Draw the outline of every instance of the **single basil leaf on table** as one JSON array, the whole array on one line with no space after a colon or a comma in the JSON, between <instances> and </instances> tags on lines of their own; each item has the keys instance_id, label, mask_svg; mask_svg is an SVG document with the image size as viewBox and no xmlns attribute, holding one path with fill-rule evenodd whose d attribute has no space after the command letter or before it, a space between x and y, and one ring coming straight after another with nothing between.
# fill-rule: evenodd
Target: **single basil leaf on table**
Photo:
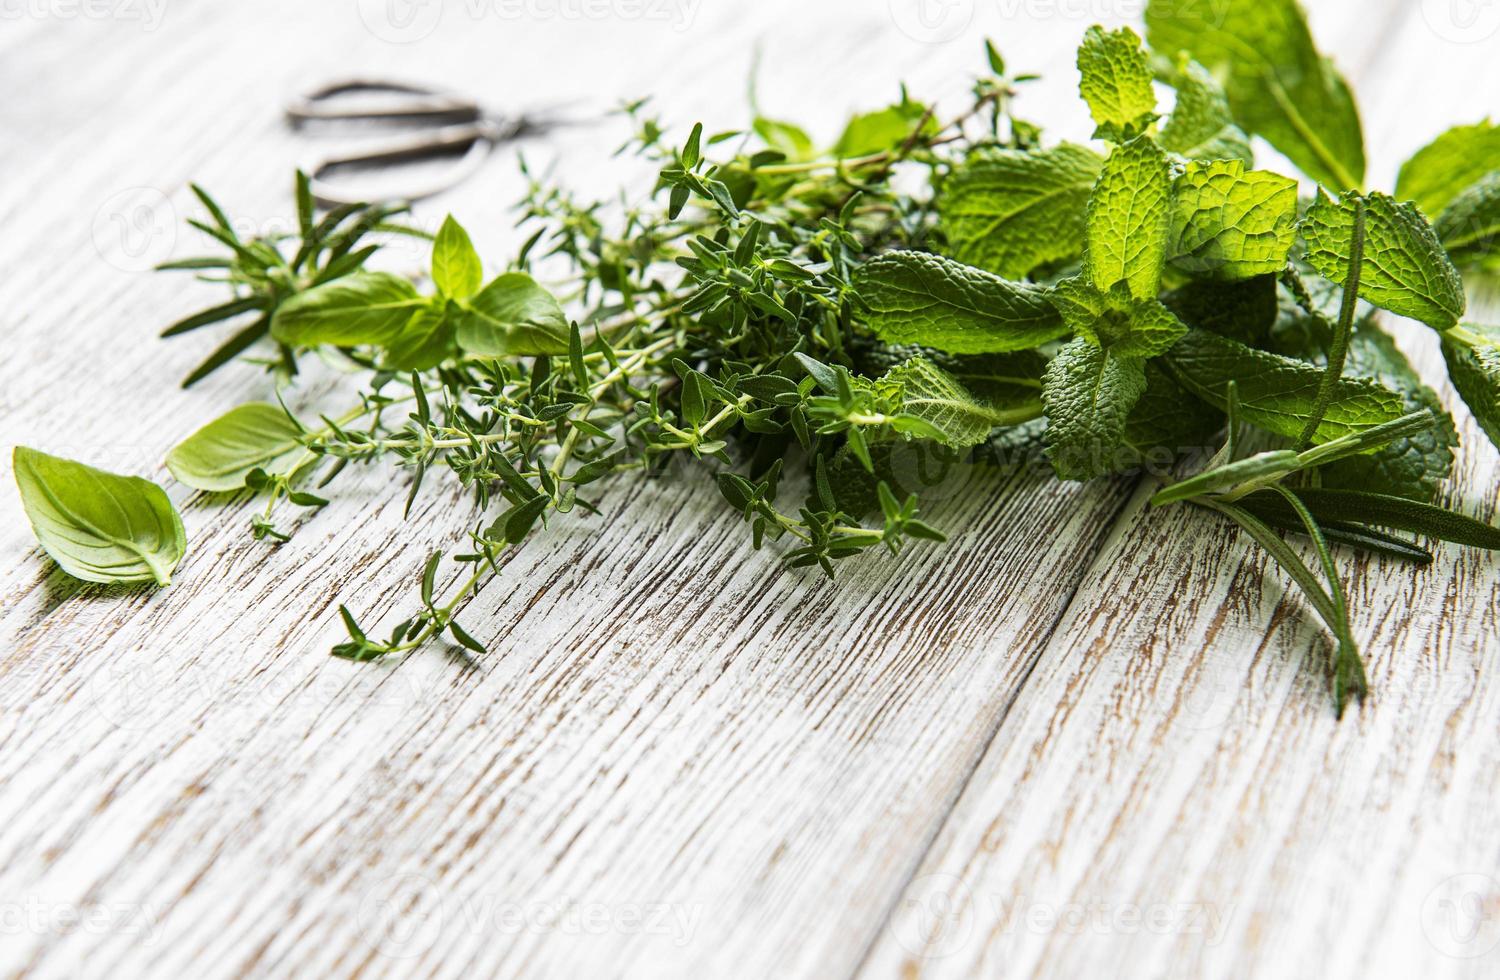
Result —
<instances>
[{"instance_id":1,"label":"single basil leaf on table","mask_svg":"<svg viewBox=\"0 0 1500 980\"><path fill-rule=\"evenodd\" d=\"M1399 200L1411 200L1427 215L1437 215L1462 192L1495 170L1500 170L1500 127L1486 120L1477 124L1452 127L1401 165L1394 194Z\"/></svg>"},{"instance_id":2,"label":"single basil leaf on table","mask_svg":"<svg viewBox=\"0 0 1500 980\"><path fill-rule=\"evenodd\" d=\"M1082 254L1086 230L1085 207L1103 160L1093 151L1069 142L1048 149L1034 151L985 149L972 154L945 180L938 197L937 213L955 259L1010 279L1023 278L1041 265L1073 259Z\"/></svg>"},{"instance_id":3,"label":"single basil leaf on table","mask_svg":"<svg viewBox=\"0 0 1500 980\"><path fill-rule=\"evenodd\" d=\"M1190 4L1181 0L1150 0L1145 12L1148 41L1153 49L1169 56L1184 51L1225 83L1225 91L1237 122L1268 141L1312 179L1341 191L1360 187L1364 182L1365 160L1361 123L1350 89L1331 63L1317 51L1300 5L1294 0L1215 0Z\"/></svg>"},{"instance_id":4,"label":"single basil leaf on table","mask_svg":"<svg viewBox=\"0 0 1500 980\"><path fill-rule=\"evenodd\" d=\"M279 306L272 321L271 332L275 339L288 345L310 347L322 344L349 346L370 344L383 346L396 338L413 315L428 302L406 278L384 272L357 272L291 296Z\"/></svg>"},{"instance_id":5,"label":"single basil leaf on table","mask_svg":"<svg viewBox=\"0 0 1500 980\"><path fill-rule=\"evenodd\" d=\"M1378 192L1365 196L1365 237L1358 295L1375 306L1422 321L1439 331L1455 325L1467 306L1462 280L1424 216L1411 204L1399 204L1389 196ZM1351 194L1334 201L1321 192L1304 216L1301 228L1307 246L1306 259L1321 275L1341 285L1347 280L1355 221L1355 202Z\"/></svg>"},{"instance_id":6,"label":"single basil leaf on table","mask_svg":"<svg viewBox=\"0 0 1500 980\"><path fill-rule=\"evenodd\" d=\"M445 219L434 241L432 257L432 275L434 284L442 295L459 300L468 299L480 290L483 282L482 263L467 232L450 214Z\"/></svg>"},{"instance_id":7,"label":"single basil leaf on table","mask_svg":"<svg viewBox=\"0 0 1500 980\"><path fill-rule=\"evenodd\" d=\"M1249 138L1235 122L1222 86L1204 67L1184 55L1158 69L1157 77L1176 91L1176 102L1158 138L1163 148L1182 157L1200 160L1240 160L1248 167L1253 161Z\"/></svg>"},{"instance_id":8,"label":"single basil leaf on table","mask_svg":"<svg viewBox=\"0 0 1500 980\"><path fill-rule=\"evenodd\" d=\"M186 549L185 533L179 516L162 488L144 479L108 473L90 466L25 447L16 447L13 452L14 470L24 509L41 546L67 574L84 581L107 584L155 583L165 587Z\"/></svg>"},{"instance_id":9,"label":"single basil leaf on table","mask_svg":"<svg viewBox=\"0 0 1500 980\"><path fill-rule=\"evenodd\" d=\"M552 355L568 354L570 347L570 330L566 316L555 297L524 273L513 272L499 276L460 308L457 319L457 339L459 347L470 353L487 357Z\"/></svg>"},{"instance_id":10,"label":"single basil leaf on table","mask_svg":"<svg viewBox=\"0 0 1500 980\"><path fill-rule=\"evenodd\" d=\"M1492 265L1500 242L1500 169L1482 178L1456 196L1438 216L1433 225L1434 231L1452 260L1461 265Z\"/></svg>"},{"instance_id":11,"label":"single basil leaf on table","mask_svg":"<svg viewBox=\"0 0 1500 980\"><path fill-rule=\"evenodd\" d=\"M920 420L921 431L915 433L929 436L948 446L959 448L975 445L985 440L993 429L1026 421L1037 416L1040 410L1039 392L1033 391L1027 400L1007 405L990 401L968 390L955 378L925 358L916 357L892 369L880 380L900 387L902 413Z\"/></svg>"},{"instance_id":12,"label":"single basil leaf on table","mask_svg":"<svg viewBox=\"0 0 1500 980\"><path fill-rule=\"evenodd\" d=\"M238 406L198 430L172 450L165 462L174 479L196 489L209 492L233 491L244 487L249 473L257 468L277 476L304 452L303 431L279 406L256 402Z\"/></svg>"},{"instance_id":13,"label":"single basil leaf on table","mask_svg":"<svg viewBox=\"0 0 1500 980\"><path fill-rule=\"evenodd\" d=\"M1227 406L1227 384L1236 383L1241 420L1292 439L1299 437L1314 407L1325 372L1307 362L1259 350L1203 330L1190 330L1161 361L1176 382L1222 411ZM1369 380L1342 378L1335 387L1333 399L1313 439L1320 443L1396 420L1406 413L1402 396Z\"/></svg>"},{"instance_id":14,"label":"single basil leaf on table","mask_svg":"<svg viewBox=\"0 0 1500 980\"><path fill-rule=\"evenodd\" d=\"M1450 379L1482 430L1496 446L1500 448L1500 327L1465 324L1460 330L1444 334L1441 344Z\"/></svg>"},{"instance_id":15,"label":"single basil leaf on table","mask_svg":"<svg viewBox=\"0 0 1500 980\"><path fill-rule=\"evenodd\" d=\"M1170 240L1172 266L1196 276L1233 280L1281 272L1296 236L1297 212L1297 185L1294 180L1268 171L1248 171L1237 161L1189 162L1174 186Z\"/></svg>"},{"instance_id":16,"label":"single basil leaf on table","mask_svg":"<svg viewBox=\"0 0 1500 980\"><path fill-rule=\"evenodd\" d=\"M975 268L928 253L895 250L868 261L855 274L856 289L866 310L864 319L876 336L888 343L923 345L958 354L1005 352L1031 349L1061 336L1066 330L1044 287L1007 280Z\"/></svg>"},{"instance_id":17,"label":"single basil leaf on table","mask_svg":"<svg viewBox=\"0 0 1500 980\"><path fill-rule=\"evenodd\" d=\"M1115 147L1105 162L1088 202L1086 274L1095 287L1105 293L1122 281L1127 284L1131 295L1138 299L1155 298L1159 289L1162 270L1166 257L1170 210L1171 185L1167 157L1152 139L1143 136Z\"/></svg>"},{"instance_id":18,"label":"single basil leaf on table","mask_svg":"<svg viewBox=\"0 0 1500 980\"><path fill-rule=\"evenodd\" d=\"M1049 365L1044 378L1043 397L1047 420L1045 452L1060 479L1085 480L1118 470L1128 416L1146 390L1145 362L1142 358L1115 355L1080 336L1063 347Z\"/></svg>"},{"instance_id":19,"label":"single basil leaf on table","mask_svg":"<svg viewBox=\"0 0 1500 980\"><path fill-rule=\"evenodd\" d=\"M1093 137L1123 143L1143 133L1157 119L1155 95L1152 86L1152 72L1138 36L1127 27L1107 33L1098 25L1089 28L1077 53L1077 66L1080 73L1080 92L1087 103L1097 127Z\"/></svg>"}]
</instances>

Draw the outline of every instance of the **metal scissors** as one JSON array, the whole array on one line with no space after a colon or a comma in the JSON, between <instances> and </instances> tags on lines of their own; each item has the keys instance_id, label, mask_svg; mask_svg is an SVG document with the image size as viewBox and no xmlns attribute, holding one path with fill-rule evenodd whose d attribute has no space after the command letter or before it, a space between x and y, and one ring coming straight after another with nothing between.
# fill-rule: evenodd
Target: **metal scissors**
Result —
<instances>
[{"instance_id":1,"label":"metal scissors","mask_svg":"<svg viewBox=\"0 0 1500 980\"><path fill-rule=\"evenodd\" d=\"M326 158L308 170L313 198L324 207L383 200L417 201L443 192L472 177L499 143L543 132L563 122L522 115L508 118L492 115L471 99L434 88L382 79L351 78L330 83L292 100L284 110L292 129L335 128L340 130L413 131L410 137ZM333 179L336 174L366 171L392 171L399 167L413 171L399 194L361 194ZM422 164L454 160L435 174Z\"/></svg>"}]
</instances>

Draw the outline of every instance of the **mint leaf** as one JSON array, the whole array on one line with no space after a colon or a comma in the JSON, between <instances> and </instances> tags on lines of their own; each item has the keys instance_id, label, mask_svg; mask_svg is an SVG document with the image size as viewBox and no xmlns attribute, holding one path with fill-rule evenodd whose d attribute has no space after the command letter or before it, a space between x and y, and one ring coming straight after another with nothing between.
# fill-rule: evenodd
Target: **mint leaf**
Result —
<instances>
[{"instance_id":1,"label":"mint leaf","mask_svg":"<svg viewBox=\"0 0 1500 980\"><path fill-rule=\"evenodd\" d=\"M13 450L13 467L24 510L41 546L66 573L84 581L109 584L155 583L161 586L170 585L171 575L186 551L186 539L180 517L161 488L142 478L116 475L73 461L19 446Z\"/></svg>"},{"instance_id":2,"label":"mint leaf","mask_svg":"<svg viewBox=\"0 0 1500 980\"><path fill-rule=\"evenodd\" d=\"M1180 0L1150 0L1145 13L1148 40L1153 49L1170 56L1185 51L1225 83L1225 90L1236 120L1251 132L1266 139L1313 179L1341 191L1361 187L1364 177L1365 159L1360 118L1347 85L1329 61L1318 53L1297 0L1212 0L1191 3Z\"/></svg>"},{"instance_id":3,"label":"mint leaf","mask_svg":"<svg viewBox=\"0 0 1500 980\"><path fill-rule=\"evenodd\" d=\"M1043 399L1046 411L1045 451L1060 479L1084 480L1114 472L1121 467L1121 446L1130 412L1146 390L1145 364L1141 358L1115 355L1083 338L1077 338L1063 347L1049 365L1043 379Z\"/></svg>"},{"instance_id":4,"label":"mint leaf","mask_svg":"<svg viewBox=\"0 0 1500 980\"><path fill-rule=\"evenodd\" d=\"M1494 257L1496 246L1500 241L1500 170L1482 178L1457 195L1433 222L1433 229L1452 260L1462 265L1483 264Z\"/></svg>"},{"instance_id":5,"label":"mint leaf","mask_svg":"<svg viewBox=\"0 0 1500 980\"><path fill-rule=\"evenodd\" d=\"M1203 330L1191 330L1163 359L1176 381L1199 397L1223 411L1227 406L1227 387L1232 380L1237 386L1240 416L1244 421L1289 438L1297 438L1314 409L1324 372L1303 361L1255 349ZM1320 443L1351 434L1400 418L1406 411L1401 396L1371 381L1343 378L1334 387L1334 397L1316 431L1314 441Z\"/></svg>"},{"instance_id":6,"label":"mint leaf","mask_svg":"<svg viewBox=\"0 0 1500 980\"><path fill-rule=\"evenodd\" d=\"M1028 275L1040 265L1071 259L1081 255L1086 234L1085 206L1103 162L1099 155L1084 147L1065 142L1051 149L1035 151L987 150L974 153L947 178L938 197L937 210L954 258L1013 280Z\"/></svg>"},{"instance_id":7,"label":"mint leaf","mask_svg":"<svg viewBox=\"0 0 1500 980\"><path fill-rule=\"evenodd\" d=\"M288 345L310 347L322 344L349 346L369 344L383 346L395 338L418 309L428 303L407 279L389 273L360 271L294 295L281 303L272 319L271 332L275 339Z\"/></svg>"},{"instance_id":8,"label":"mint leaf","mask_svg":"<svg viewBox=\"0 0 1500 980\"><path fill-rule=\"evenodd\" d=\"M1297 185L1294 180L1266 171L1245 171L1242 161L1189 162L1175 184L1171 222L1172 265L1192 274L1225 279L1243 279L1282 271L1296 236Z\"/></svg>"},{"instance_id":9,"label":"mint leaf","mask_svg":"<svg viewBox=\"0 0 1500 980\"><path fill-rule=\"evenodd\" d=\"M893 344L919 344L961 354L1014 351L1032 348L1061 336L1066 330L1044 287L1011 281L949 259L913 251L892 251L865 263L855 275L855 287L866 308L866 323L880 339Z\"/></svg>"},{"instance_id":10,"label":"mint leaf","mask_svg":"<svg viewBox=\"0 0 1500 980\"><path fill-rule=\"evenodd\" d=\"M888 372L881 380L901 386L901 412L921 421L925 433L952 447L969 447L984 441L994 428L1026 421L1037 416L1041 407L1037 392L1031 392L1029 399L1010 405L1003 405L981 398L968 390L955 378L925 358L916 356Z\"/></svg>"},{"instance_id":11,"label":"mint leaf","mask_svg":"<svg viewBox=\"0 0 1500 980\"><path fill-rule=\"evenodd\" d=\"M257 468L276 476L303 453L302 429L278 406L260 402L239 405L198 430L173 449L166 459L167 468L175 479L195 489L210 492L233 491L244 487L249 473Z\"/></svg>"},{"instance_id":12,"label":"mint leaf","mask_svg":"<svg viewBox=\"0 0 1500 980\"><path fill-rule=\"evenodd\" d=\"M1175 381L1160 365L1160 361L1152 360L1145 364L1146 391L1128 415L1121 445L1127 452L1121 456L1122 469L1148 465L1158 468L1166 467L1183 454L1201 451L1211 452L1210 444L1223 426L1224 414L1207 405Z\"/></svg>"},{"instance_id":13,"label":"mint leaf","mask_svg":"<svg viewBox=\"0 0 1500 980\"><path fill-rule=\"evenodd\" d=\"M1170 182L1167 158L1150 137L1141 137L1115 147L1106 161L1090 197L1087 210L1088 232L1085 265L1090 280L1100 291L1107 292L1120 282L1127 283L1131 294L1140 300L1156 296L1165 259L1170 215Z\"/></svg>"},{"instance_id":14,"label":"mint leaf","mask_svg":"<svg viewBox=\"0 0 1500 980\"><path fill-rule=\"evenodd\" d=\"M1132 297L1125 283L1119 283L1108 293L1101 292L1081 277L1073 277L1058 284L1052 301L1071 330L1118 356L1149 358L1166 352L1189 329L1155 297L1139 300Z\"/></svg>"},{"instance_id":15,"label":"mint leaf","mask_svg":"<svg viewBox=\"0 0 1500 980\"><path fill-rule=\"evenodd\" d=\"M1493 171L1500 170L1500 127L1486 120L1476 124L1451 128L1415 154L1401 166L1394 195L1399 199L1413 201L1426 215L1438 214L1462 192Z\"/></svg>"},{"instance_id":16,"label":"mint leaf","mask_svg":"<svg viewBox=\"0 0 1500 980\"><path fill-rule=\"evenodd\" d=\"M1155 95L1152 88L1152 73L1138 36L1127 27L1107 33L1098 25L1088 28L1077 55L1077 66L1081 75L1080 92L1089 105L1092 116L1097 125L1093 137L1122 143L1143 133L1157 117Z\"/></svg>"},{"instance_id":17,"label":"mint leaf","mask_svg":"<svg viewBox=\"0 0 1500 980\"><path fill-rule=\"evenodd\" d=\"M432 275L435 286L442 295L461 300L470 298L481 288L483 280L482 264L467 231L449 214L445 219L434 241L432 260Z\"/></svg>"},{"instance_id":18,"label":"mint leaf","mask_svg":"<svg viewBox=\"0 0 1500 980\"><path fill-rule=\"evenodd\" d=\"M1270 274L1239 281L1193 280L1162 298L1164 303L1184 324L1213 332L1251 346L1265 346L1277 318L1279 307L1276 278Z\"/></svg>"},{"instance_id":19,"label":"mint leaf","mask_svg":"<svg viewBox=\"0 0 1500 980\"><path fill-rule=\"evenodd\" d=\"M1421 320L1439 331L1455 325L1467 306L1462 280L1427 221L1417 209L1378 192L1366 196L1364 257L1360 267L1359 297L1397 314ZM1354 224L1354 197L1351 193L1335 201L1320 192L1302 220L1302 233L1307 245L1307 261L1323 276L1341 285L1347 280Z\"/></svg>"},{"instance_id":20,"label":"mint leaf","mask_svg":"<svg viewBox=\"0 0 1500 980\"><path fill-rule=\"evenodd\" d=\"M568 354L570 347L570 333L567 319L555 297L526 274L515 272L498 276L469 301L460 306L456 326L458 347L472 354L493 357Z\"/></svg>"},{"instance_id":21,"label":"mint leaf","mask_svg":"<svg viewBox=\"0 0 1500 980\"><path fill-rule=\"evenodd\" d=\"M1248 166L1254 161L1249 138L1235 123L1223 88L1203 66L1185 56L1180 56L1170 70L1159 72L1159 77L1176 90L1176 101L1171 114L1160 132L1159 143L1169 151L1189 159L1212 160L1238 159Z\"/></svg>"},{"instance_id":22,"label":"mint leaf","mask_svg":"<svg viewBox=\"0 0 1500 980\"><path fill-rule=\"evenodd\" d=\"M1431 502L1451 472L1458 436L1452 420L1433 390L1424 384L1389 335L1370 316L1361 320L1350 338L1344 369L1345 377L1370 379L1402 396L1406 413L1424 409L1432 413L1437 424L1398 438L1371 453L1345 457L1321 468L1321 485L1370 491Z\"/></svg>"},{"instance_id":23,"label":"mint leaf","mask_svg":"<svg viewBox=\"0 0 1500 980\"><path fill-rule=\"evenodd\" d=\"M1496 446L1500 448L1500 327L1465 324L1460 329L1442 335L1442 348L1450 379L1483 431Z\"/></svg>"}]
</instances>

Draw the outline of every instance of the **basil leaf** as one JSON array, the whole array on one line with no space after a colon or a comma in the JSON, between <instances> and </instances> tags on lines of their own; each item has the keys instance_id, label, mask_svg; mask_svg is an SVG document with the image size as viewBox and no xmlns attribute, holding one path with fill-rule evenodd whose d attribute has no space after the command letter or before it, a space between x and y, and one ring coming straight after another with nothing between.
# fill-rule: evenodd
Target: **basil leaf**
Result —
<instances>
[{"instance_id":1,"label":"basil leaf","mask_svg":"<svg viewBox=\"0 0 1500 980\"><path fill-rule=\"evenodd\" d=\"M1467 306L1462 280L1424 216L1411 204L1399 204L1386 194L1372 193L1366 197L1365 239L1359 286L1360 297L1377 306L1422 321L1440 331L1456 324ZM1320 192L1303 219L1302 233L1307 245L1307 261L1322 275L1341 286L1347 279L1354 225L1354 195L1346 195L1336 202Z\"/></svg>"},{"instance_id":2,"label":"basil leaf","mask_svg":"<svg viewBox=\"0 0 1500 980\"><path fill-rule=\"evenodd\" d=\"M789 161L799 162L811 159L815 156L816 150L811 137L800 127L794 124L758 116L753 120L752 129L770 148L783 154Z\"/></svg>"},{"instance_id":3,"label":"basil leaf","mask_svg":"<svg viewBox=\"0 0 1500 980\"><path fill-rule=\"evenodd\" d=\"M303 451L302 430L279 406L258 402L240 405L199 429L171 451L165 462L174 479L195 489L211 492L231 491L243 488L249 473L257 468L273 475L281 474Z\"/></svg>"},{"instance_id":4,"label":"basil leaf","mask_svg":"<svg viewBox=\"0 0 1500 980\"><path fill-rule=\"evenodd\" d=\"M454 319L449 312L449 304L439 299L418 310L405 325L400 333L386 345L386 365L397 370L426 370L437 366L457 353Z\"/></svg>"},{"instance_id":5,"label":"basil leaf","mask_svg":"<svg viewBox=\"0 0 1500 980\"><path fill-rule=\"evenodd\" d=\"M1364 181L1365 157L1359 116L1347 84L1330 63L1318 53L1297 0L1216 0L1189 4L1180 0L1150 0L1145 13L1148 40L1152 48L1169 56L1185 51L1225 83L1225 90L1236 120L1252 133L1262 136L1313 179L1341 191L1360 187Z\"/></svg>"},{"instance_id":6,"label":"basil leaf","mask_svg":"<svg viewBox=\"0 0 1500 980\"><path fill-rule=\"evenodd\" d=\"M1227 404L1227 385L1234 380L1238 391L1240 416L1244 421L1289 438L1298 438L1314 407L1324 371L1306 362L1256 349L1202 330L1192 330L1162 359L1175 380L1199 397L1223 411ZM1406 412L1402 397L1371 381L1345 378L1335 386L1335 396L1317 430L1314 442L1322 443L1400 418Z\"/></svg>"},{"instance_id":7,"label":"basil leaf","mask_svg":"<svg viewBox=\"0 0 1500 980\"><path fill-rule=\"evenodd\" d=\"M888 343L925 345L957 354L1028 350L1061 336L1066 330L1044 287L1007 280L975 268L928 253L897 251L883 254L864 264L855 275L855 287L866 309L866 322L877 336Z\"/></svg>"},{"instance_id":8,"label":"basil leaf","mask_svg":"<svg viewBox=\"0 0 1500 980\"><path fill-rule=\"evenodd\" d=\"M1073 259L1082 254L1086 231L1085 207L1103 160L1091 150L1068 142L1041 151L987 150L974 153L947 178L938 197L937 212L955 259L1007 278L1022 278L1043 264Z\"/></svg>"},{"instance_id":9,"label":"basil leaf","mask_svg":"<svg viewBox=\"0 0 1500 980\"><path fill-rule=\"evenodd\" d=\"M1142 136L1115 148L1105 162L1089 199L1087 210L1087 250L1085 265L1090 281L1104 293L1121 281L1128 283L1130 294L1139 299L1156 297L1167 248L1171 189L1167 157L1152 139Z\"/></svg>"},{"instance_id":10,"label":"basil leaf","mask_svg":"<svg viewBox=\"0 0 1500 980\"><path fill-rule=\"evenodd\" d=\"M449 214L445 219L434 241L432 260L432 275L434 284L442 295L459 300L468 299L478 292L483 282L482 264L467 231Z\"/></svg>"},{"instance_id":11,"label":"basil leaf","mask_svg":"<svg viewBox=\"0 0 1500 980\"><path fill-rule=\"evenodd\" d=\"M1243 279L1282 271L1296 236L1297 206L1297 182L1268 171L1246 171L1240 160L1208 162L1190 162L1176 182L1171 223L1172 265L1190 274L1225 279Z\"/></svg>"},{"instance_id":12,"label":"basil leaf","mask_svg":"<svg viewBox=\"0 0 1500 980\"><path fill-rule=\"evenodd\" d=\"M1089 28L1077 53L1077 66L1081 75L1080 90L1097 125L1093 138L1124 142L1142 134L1157 118L1155 95L1152 86L1152 73L1138 37L1129 27L1107 33L1098 25Z\"/></svg>"},{"instance_id":13,"label":"basil leaf","mask_svg":"<svg viewBox=\"0 0 1500 980\"><path fill-rule=\"evenodd\" d=\"M1037 417L1041 408L1038 392L1032 391L1029 399L1007 406L983 399L968 390L955 378L925 358L916 356L888 372L881 380L901 387L901 412L920 421L920 434L927 434L950 447L968 447L984 441L995 427L1015 424ZM900 432L904 427L898 423L894 426Z\"/></svg>"},{"instance_id":14,"label":"basil leaf","mask_svg":"<svg viewBox=\"0 0 1500 980\"><path fill-rule=\"evenodd\" d=\"M1063 347L1049 365L1044 377L1043 396L1046 412L1045 452L1061 479L1084 480L1116 471L1122 462L1120 450L1130 412L1147 389L1143 359L1116 355L1079 337Z\"/></svg>"},{"instance_id":15,"label":"basil leaf","mask_svg":"<svg viewBox=\"0 0 1500 980\"><path fill-rule=\"evenodd\" d=\"M1159 136L1159 143L1167 150L1186 158L1204 160L1239 160L1249 167L1253 158L1248 136L1236 125L1222 86L1203 66L1184 56L1179 56L1171 70L1160 72L1159 77L1176 90L1176 103Z\"/></svg>"},{"instance_id":16,"label":"basil leaf","mask_svg":"<svg viewBox=\"0 0 1500 980\"><path fill-rule=\"evenodd\" d=\"M13 466L24 509L41 546L66 573L81 580L104 584L153 582L161 586L170 585L171 575L187 549L182 521L167 496L158 486L141 478L116 475L76 462L18 446L13 450Z\"/></svg>"},{"instance_id":17,"label":"basil leaf","mask_svg":"<svg viewBox=\"0 0 1500 980\"><path fill-rule=\"evenodd\" d=\"M1399 199L1413 201L1426 215L1438 214L1462 192L1493 171L1500 170L1500 127L1486 120L1477 124L1452 127L1416 153L1401 166L1394 195Z\"/></svg>"},{"instance_id":18,"label":"basil leaf","mask_svg":"<svg viewBox=\"0 0 1500 980\"><path fill-rule=\"evenodd\" d=\"M1496 446L1500 448L1500 328L1465 324L1460 330L1444 334L1441 344L1450 379L1483 431Z\"/></svg>"},{"instance_id":19,"label":"basil leaf","mask_svg":"<svg viewBox=\"0 0 1500 980\"><path fill-rule=\"evenodd\" d=\"M935 131L937 124L927 113L927 107L920 103L906 100L883 109L854 116L848 123L832 150L834 156L842 158L865 156L897 149L915 134L920 123L927 132Z\"/></svg>"},{"instance_id":20,"label":"basil leaf","mask_svg":"<svg viewBox=\"0 0 1500 980\"><path fill-rule=\"evenodd\" d=\"M567 354L569 350L569 326L560 304L549 292L524 273L513 272L499 276L460 308L457 321L457 340L460 347L470 353L488 357Z\"/></svg>"},{"instance_id":21,"label":"basil leaf","mask_svg":"<svg viewBox=\"0 0 1500 980\"><path fill-rule=\"evenodd\" d=\"M369 344L383 346L395 338L417 310L427 302L407 279L389 273L360 271L334 280L292 296L280 304L272 320L271 333L275 339L288 345L310 347L322 344L349 346Z\"/></svg>"}]
</instances>

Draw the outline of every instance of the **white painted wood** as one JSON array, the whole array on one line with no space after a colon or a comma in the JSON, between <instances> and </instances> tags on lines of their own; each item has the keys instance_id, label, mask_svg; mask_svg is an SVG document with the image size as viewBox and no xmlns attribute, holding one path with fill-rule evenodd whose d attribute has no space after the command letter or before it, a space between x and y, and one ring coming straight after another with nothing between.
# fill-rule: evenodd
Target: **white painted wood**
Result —
<instances>
[{"instance_id":1,"label":"white painted wood","mask_svg":"<svg viewBox=\"0 0 1500 980\"><path fill-rule=\"evenodd\" d=\"M618 483L606 493L607 520L570 521L518 550L463 618L497 653L469 669L436 653L360 668L326 658L341 600L369 616L404 616L425 554L457 543L474 516L467 500L430 492L403 523L404 479L375 469L277 551L248 540L246 505L204 505L178 492L193 545L173 587L157 595L77 593L37 555L13 494L0 491L0 865L0 969L37 975L848 976L857 971L1022 975L1284 972L1280 952L1327 973L1453 972L1411 933L1397 905L1425 896L1425 873L1495 865L1494 695L1475 650L1495 648L1495 563L1457 552L1417 579L1399 569L1401 614L1359 620L1382 700L1336 728L1315 668L1319 639L1241 541L1196 513L1145 513L1128 480L1080 488L1021 473L933 513L958 534L953 546L860 565L833 587L756 557L706 480ZM421 40L387 44L360 19L383 4L175 3L148 32L138 22L28 17L0 32L0 78L47 79L28 99L1 100L0 296L10 355L0 367L0 438L162 478L161 455L202 420L268 389L249 369L228 369L191 394L174 389L210 341L155 342L155 330L215 295L182 279L139 272L153 247L187 251L188 179L210 186L237 215L288 222L290 168L319 150L282 130L278 101L300 87L356 71L437 80L502 106L583 100L583 112L653 91L670 121L742 124L750 44L765 40L760 96L766 112L806 120L830 137L844 111L889 99L896 78L959 102L986 33L1019 65L1049 74L1029 112L1086 132L1068 66L1091 5L975 4L972 22L945 44L912 40L885 4L702 3L689 22L502 15L455 1ZM911 904L948 874L984 895L1235 901L1222 944L992 936L989 919L949 957L914 959ZM1382 167L1448 120L1384 110L1408 97L1388 74L1390 7L1316 5L1314 24L1362 82ZM521 187L505 160L418 214L424 224L456 210L488 255L516 245L507 208ZM526 149L585 187L616 184L618 131L578 129ZM1494 456L1469 429L1462 483L1476 513L1493 516ZM1387 594L1363 577L1360 604L1373 617ZM148 208L123 240L111 216Z\"/></svg>"}]
</instances>

